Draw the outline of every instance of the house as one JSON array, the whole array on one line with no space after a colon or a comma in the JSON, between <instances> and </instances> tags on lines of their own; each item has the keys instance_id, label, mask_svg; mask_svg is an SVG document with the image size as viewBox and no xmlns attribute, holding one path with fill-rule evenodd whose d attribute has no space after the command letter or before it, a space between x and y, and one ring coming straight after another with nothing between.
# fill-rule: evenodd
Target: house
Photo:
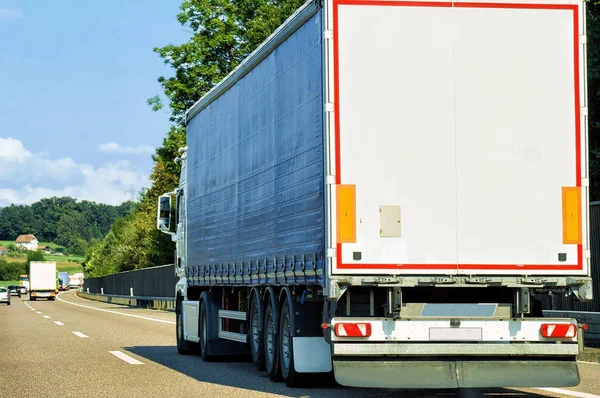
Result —
<instances>
[{"instance_id":1,"label":"house","mask_svg":"<svg viewBox=\"0 0 600 398\"><path fill-rule=\"evenodd\" d=\"M0 255L2 255L8 252L8 249L2 246L0 246Z\"/></svg>"},{"instance_id":2,"label":"house","mask_svg":"<svg viewBox=\"0 0 600 398\"><path fill-rule=\"evenodd\" d=\"M38 246L37 250L39 251L43 251L46 254L51 254L53 250L50 246Z\"/></svg>"},{"instance_id":3,"label":"house","mask_svg":"<svg viewBox=\"0 0 600 398\"><path fill-rule=\"evenodd\" d=\"M38 249L39 242L38 241L34 235L29 234L27 235L20 235L15 241L15 246L17 249L21 249L30 250L34 251Z\"/></svg>"}]
</instances>

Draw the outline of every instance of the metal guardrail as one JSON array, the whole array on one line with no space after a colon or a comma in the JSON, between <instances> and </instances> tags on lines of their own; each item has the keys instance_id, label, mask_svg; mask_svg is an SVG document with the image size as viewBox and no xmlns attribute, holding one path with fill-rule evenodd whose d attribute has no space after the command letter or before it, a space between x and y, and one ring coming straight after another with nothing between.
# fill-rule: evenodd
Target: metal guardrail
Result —
<instances>
[{"instance_id":1,"label":"metal guardrail","mask_svg":"<svg viewBox=\"0 0 600 398\"><path fill-rule=\"evenodd\" d=\"M126 271L115 274L99 277L84 279L83 291L91 293L133 297L152 297L173 298L175 294L175 287L178 280L175 274L174 264L169 264L160 266L146 268L137 270Z\"/></svg>"},{"instance_id":2,"label":"metal guardrail","mask_svg":"<svg viewBox=\"0 0 600 398\"><path fill-rule=\"evenodd\" d=\"M98 301L135 307L139 307L170 311L175 311L175 297L148 297L113 295L90 293L85 291L81 291L76 293L77 295L84 298Z\"/></svg>"}]
</instances>

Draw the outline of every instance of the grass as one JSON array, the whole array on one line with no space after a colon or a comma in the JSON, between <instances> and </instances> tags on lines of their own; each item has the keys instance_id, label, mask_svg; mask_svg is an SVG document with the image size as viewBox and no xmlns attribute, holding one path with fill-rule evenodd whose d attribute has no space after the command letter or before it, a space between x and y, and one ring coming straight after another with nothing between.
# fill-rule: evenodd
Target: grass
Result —
<instances>
[{"instance_id":1,"label":"grass","mask_svg":"<svg viewBox=\"0 0 600 398\"><path fill-rule=\"evenodd\" d=\"M68 262L80 263L84 261L85 257L81 256L60 256L44 255L46 261Z\"/></svg>"},{"instance_id":2,"label":"grass","mask_svg":"<svg viewBox=\"0 0 600 398\"><path fill-rule=\"evenodd\" d=\"M0 286L4 287L8 287L10 285L19 285L19 281L14 281L14 280L12 281L0 281Z\"/></svg>"},{"instance_id":3,"label":"grass","mask_svg":"<svg viewBox=\"0 0 600 398\"><path fill-rule=\"evenodd\" d=\"M60 249L65 250L64 246L59 245L53 242L39 242L38 246L49 246L56 250ZM15 243L14 241L6 240L0 240L0 246L8 247L8 245L12 244L16 244Z\"/></svg>"},{"instance_id":4,"label":"grass","mask_svg":"<svg viewBox=\"0 0 600 398\"><path fill-rule=\"evenodd\" d=\"M58 263L62 263L69 264L73 266L80 264L86 259L82 256L52 256L44 255L45 261L54 261ZM10 255L4 255L0 258L2 258L8 262L26 262L27 258L26 254L16 256Z\"/></svg>"},{"instance_id":5,"label":"grass","mask_svg":"<svg viewBox=\"0 0 600 398\"><path fill-rule=\"evenodd\" d=\"M57 263L57 271L62 272L69 272L69 274L80 273L84 272L83 271L83 267L81 265L77 266L65 264L64 263L59 265L59 263Z\"/></svg>"},{"instance_id":6,"label":"grass","mask_svg":"<svg viewBox=\"0 0 600 398\"><path fill-rule=\"evenodd\" d=\"M84 261L84 257L71 256L67 257L61 256L45 256L45 261L52 261L56 262L57 266L57 271L69 272L70 274L83 272L83 268L80 263ZM21 256L17 257L10 257L5 255L0 257L9 263L22 263L26 262L26 255Z\"/></svg>"}]
</instances>

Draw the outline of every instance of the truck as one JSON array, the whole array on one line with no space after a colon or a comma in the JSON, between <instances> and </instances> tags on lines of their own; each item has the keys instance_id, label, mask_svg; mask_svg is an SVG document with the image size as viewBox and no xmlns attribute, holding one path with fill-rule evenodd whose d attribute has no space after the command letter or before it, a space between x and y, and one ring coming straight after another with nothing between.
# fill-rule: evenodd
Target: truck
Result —
<instances>
[{"instance_id":1,"label":"truck","mask_svg":"<svg viewBox=\"0 0 600 398\"><path fill-rule=\"evenodd\" d=\"M585 12L582 0L486 1L322 0L306 2L260 46L186 111L187 142L174 160L182 166L179 185L158 198L157 227L175 242L176 341L179 354L199 353L206 362L221 356L250 355L258 370L293 387L320 373L344 386L386 388L427 388L562 387L580 384L576 359L581 330L575 319L544 317L541 297L562 294L584 302L593 299L590 264Z\"/></svg>"},{"instance_id":2,"label":"truck","mask_svg":"<svg viewBox=\"0 0 600 398\"><path fill-rule=\"evenodd\" d=\"M71 288L80 288L83 284L83 273L75 273L77 274L69 275L68 280L68 287Z\"/></svg>"},{"instance_id":3,"label":"truck","mask_svg":"<svg viewBox=\"0 0 600 398\"><path fill-rule=\"evenodd\" d=\"M21 274L19 277L19 286L21 286L25 287L26 291L28 292L30 287L29 282L29 275L27 274Z\"/></svg>"},{"instance_id":4,"label":"truck","mask_svg":"<svg viewBox=\"0 0 600 398\"><path fill-rule=\"evenodd\" d=\"M69 273L67 272L58 272L58 286L59 290L63 291L69 289Z\"/></svg>"},{"instance_id":5,"label":"truck","mask_svg":"<svg viewBox=\"0 0 600 398\"><path fill-rule=\"evenodd\" d=\"M50 301L54 301L56 296L57 286L57 279L56 262L50 261L41 261L37 262L33 261L30 264L29 276L30 282L29 297L32 302L40 298L45 298Z\"/></svg>"}]
</instances>

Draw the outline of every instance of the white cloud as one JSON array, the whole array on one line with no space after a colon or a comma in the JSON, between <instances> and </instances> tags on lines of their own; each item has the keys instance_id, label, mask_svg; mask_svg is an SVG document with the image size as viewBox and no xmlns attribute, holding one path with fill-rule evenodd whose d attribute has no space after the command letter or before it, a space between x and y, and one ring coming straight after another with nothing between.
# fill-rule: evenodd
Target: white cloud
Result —
<instances>
[{"instance_id":1,"label":"white cloud","mask_svg":"<svg viewBox=\"0 0 600 398\"><path fill-rule=\"evenodd\" d=\"M18 9L12 9L0 8L0 20L5 19L14 19L22 17L23 15L22 11Z\"/></svg>"},{"instance_id":2,"label":"white cloud","mask_svg":"<svg viewBox=\"0 0 600 398\"><path fill-rule=\"evenodd\" d=\"M2 143L10 142L13 148L21 148L20 154L24 153L28 156L7 156L0 150L0 182L7 181L17 188L0 188L0 206L6 206L12 204L31 204L43 198L58 196L68 196L78 199L116 205L130 199L130 191L133 186L134 192L138 192L144 187L149 186L149 175L133 170L130 162L126 161L107 163L99 167L95 167L89 164L78 164L72 158L50 159L32 154L24 148L22 142L13 138L5 139L0 137L0 147Z\"/></svg>"},{"instance_id":3,"label":"white cloud","mask_svg":"<svg viewBox=\"0 0 600 398\"><path fill-rule=\"evenodd\" d=\"M127 146L122 146L117 143L113 142L102 144L98 147L100 152L110 153L129 154L151 154L154 152L154 148L148 145L139 145L135 147Z\"/></svg>"},{"instance_id":4,"label":"white cloud","mask_svg":"<svg viewBox=\"0 0 600 398\"><path fill-rule=\"evenodd\" d=\"M0 161L16 161L22 163L33 154L26 149L25 149L21 141L13 138L0 138Z\"/></svg>"}]
</instances>

